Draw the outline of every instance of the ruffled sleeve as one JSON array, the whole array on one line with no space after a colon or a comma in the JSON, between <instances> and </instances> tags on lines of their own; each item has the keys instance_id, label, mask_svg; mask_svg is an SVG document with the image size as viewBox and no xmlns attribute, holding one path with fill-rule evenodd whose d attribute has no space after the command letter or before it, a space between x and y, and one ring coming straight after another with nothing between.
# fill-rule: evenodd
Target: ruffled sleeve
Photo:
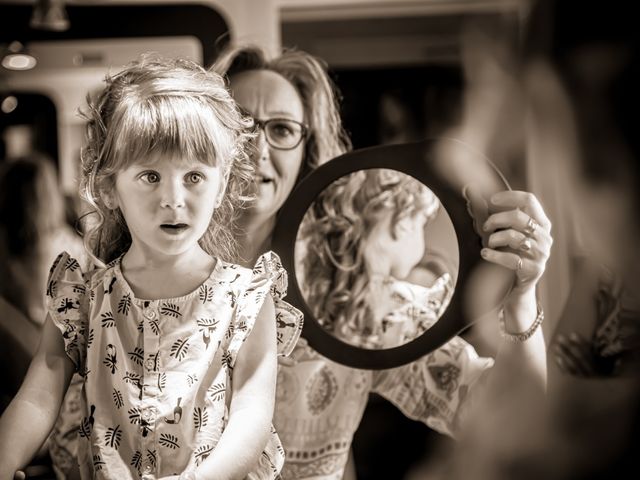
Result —
<instances>
[{"instance_id":1,"label":"ruffled sleeve","mask_svg":"<svg viewBox=\"0 0 640 480\"><path fill-rule=\"evenodd\" d=\"M63 252L56 259L50 269L45 298L45 308L55 324L62 334L66 353L73 362L78 372L83 372L85 368L86 348L86 337L88 322L88 302L86 285L80 265L77 260L69 256L68 252Z\"/></svg>"},{"instance_id":2,"label":"ruffled sleeve","mask_svg":"<svg viewBox=\"0 0 640 480\"><path fill-rule=\"evenodd\" d=\"M382 396L395 405L409 418L420 421L437 431L454 437L466 412L475 387L494 363L493 359L479 357L473 347L459 336L454 338L433 352L401 367L374 372L373 391Z\"/></svg>"},{"instance_id":3,"label":"ruffled sleeve","mask_svg":"<svg viewBox=\"0 0 640 480\"><path fill-rule=\"evenodd\" d=\"M235 362L236 356L241 346L251 331L262 306L267 295L271 295L274 303L275 311L277 339L277 351L279 356L288 356L292 351L302 332L303 316L299 310L283 300L287 291L288 280L287 273L282 266L279 257L273 252L267 252L258 259L252 271L251 278L248 286L238 301L238 305L233 325L233 336L229 344L229 352L231 356L231 367Z\"/></svg>"}]
</instances>

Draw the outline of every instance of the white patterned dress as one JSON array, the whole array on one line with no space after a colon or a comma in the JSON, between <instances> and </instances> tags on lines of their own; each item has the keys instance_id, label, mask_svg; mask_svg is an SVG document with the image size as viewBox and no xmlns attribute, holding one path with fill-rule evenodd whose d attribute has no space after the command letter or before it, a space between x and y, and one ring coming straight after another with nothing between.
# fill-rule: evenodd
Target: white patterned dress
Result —
<instances>
[{"instance_id":1,"label":"white patterned dress","mask_svg":"<svg viewBox=\"0 0 640 480\"><path fill-rule=\"evenodd\" d=\"M196 290L184 296L160 300L137 299L121 273L120 258L102 268L83 273L77 261L64 252L54 261L47 288L47 309L64 338L66 351L83 378L81 401L83 414L79 430L78 458L82 477L103 479L154 478L182 473L187 467L199 465L214 449L227 423L233 378L233 369L238 353L251 330L266 296L272 294L276 310L278 353L288 356L299 337L302 327L302 314L281 299L286 294L287 276L277 256L272 251L260 257L253 270L219 261L206 281ZM273 427L270 439L249 478L264 479L276 478L284 462L284 452Z\"/></svg>"}]
</instances>

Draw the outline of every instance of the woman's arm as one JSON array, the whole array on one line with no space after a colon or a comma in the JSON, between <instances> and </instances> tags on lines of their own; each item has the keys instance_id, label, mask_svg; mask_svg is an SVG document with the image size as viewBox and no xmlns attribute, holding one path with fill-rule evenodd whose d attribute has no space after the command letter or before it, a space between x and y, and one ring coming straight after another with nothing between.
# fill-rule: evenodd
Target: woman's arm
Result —
<instances>
[{"instance_id":1,"label":"woman's arm","mask_svg":"<svg viewBox=\"0 0 640 480\"><path fill-rule=\"evenodd\" d=\"M498 211L489 216L482 229L491 233L488 240L488 247L482 250L483 257L487 260L515 271L515 283L503 306L505 336L500 345L491 377L501 379L508 383L521 379L546 389L546 350L542 330L539 326L529 338L520 340L509 339L509 334L517 334L526 332L532 328L537 317L536 285L544 272L546 263L549 257L552 243L551 224L536 197L532 193L517 191L506 191L495 194L491 199L493 209Z\"/></svg>"},{"instance_id":2,"label":"woman's arm","mask_svg":"<svg viewBox=\"0 0 640 480\"><path fill-rule=\"evenodd\" d=\"M20 389L0 419L0 480L12 479L16 471L28 463L44 442L52 429L74 370L73 362L66 356L63 339L60 332L49 317L47 317L38 349Z\"/></svg>"},{"instance_id":3,"label":"woman's arm","mask_svg":"<svg viewBox=\"0 0 640 480\"><path fill-rule=\"evenodd\" d=\"M233 371L233 390L229 414L229 422L213 452L196 470L196 478L222 480L243 479L256 464L269 437L274 408L277 367L275 310L272 299L268 294L252 330L239 352Z\"/></svg>"}]
</instances>

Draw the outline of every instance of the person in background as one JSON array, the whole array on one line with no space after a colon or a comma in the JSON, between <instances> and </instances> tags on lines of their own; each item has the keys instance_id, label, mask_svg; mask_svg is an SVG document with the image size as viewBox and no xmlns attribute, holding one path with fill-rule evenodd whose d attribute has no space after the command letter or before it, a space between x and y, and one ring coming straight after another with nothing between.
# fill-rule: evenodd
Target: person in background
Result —
<instances>
[{"instance_id":1,"label":"person in background","mask_svg":"<svg viewBox=\"0 0 640 480\"><path fill-rule=\"evenodd\" d=\"M486 382L478 382L492 362L478 357L471 346L456 338L451 345L457 359L454 366L436 353L404 367L376 372L354 369L331 361L300 341L292 354L295 364L279 364L277 395L274 421L286 451L286 462L281 476L286 479L334 479L343 477L352 440L370 393L377 392L396 405L404 414L444 433L454 434L468 394L474 385L482 383L489 389L501 388L512 382L523 382L543 390L546 380L545 345L539 327L543 314L536 305L535 288L544 270L551 244L550 223L535 196L525 192L501 192L492 199L492 207L497 213L489 217L484 227L491 241L483 253L485 259L513 270L516 275L515 285L504 304L505 328L500 355ZM348 147L325 66L311 55L295 50L288 50L272 59L257 47L238 47L222 53L212 69L227 76L233 96L243 110L253 118L258 130L252 158L256 165L257 201L241 220L247 235L243 251L248 264L268 246L278 212L299 179L313 168L344 152ZM504 373L510 366L518 366L519 373L515 378Z\"/></svg>"}]
</instances>

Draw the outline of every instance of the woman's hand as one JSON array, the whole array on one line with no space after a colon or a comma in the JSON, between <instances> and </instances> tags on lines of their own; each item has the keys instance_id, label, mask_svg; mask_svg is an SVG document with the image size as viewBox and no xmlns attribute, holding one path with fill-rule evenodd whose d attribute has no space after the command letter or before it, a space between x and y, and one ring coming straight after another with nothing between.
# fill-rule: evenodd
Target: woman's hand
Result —
<instances>
[{"instance_id":1,"label":"woman's hand","mask_svg":"<svg viewBox=\"0 0 640 480\"><path fill-rule=\"evenodd\" d=\"M489 209L494 211L484 223L483 228L485 232L490 233L486 248L482 249L481 253L484 259L515 271L516 275L516 282L509 297L525 296L535 291L535 286L544 272L546 263L550 255L551 247L553 241L550 233L551 229L551 224L536 196L531 193L522 191L502 191L491 196Z\"/></svg>"}]
</instances>

